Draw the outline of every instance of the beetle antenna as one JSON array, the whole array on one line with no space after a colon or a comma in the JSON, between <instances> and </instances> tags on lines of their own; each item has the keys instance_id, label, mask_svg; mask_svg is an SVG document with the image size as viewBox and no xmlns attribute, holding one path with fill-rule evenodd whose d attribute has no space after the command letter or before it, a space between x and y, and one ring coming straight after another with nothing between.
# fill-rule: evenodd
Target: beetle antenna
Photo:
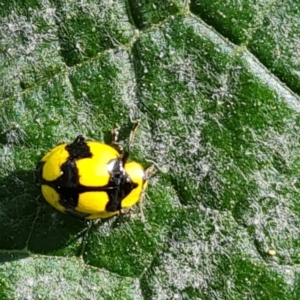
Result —
<instances>
[{"instance_id":1,"label":"beetle antenna","mask_svg":"<svg viewBox=\"0 0 300 300\"><path fill-rule=\"evenodd\" d=\"M124 166L127 161L129 157L129 148L127 152L127 150L125 151L124 152L122 158L122 162Z\"/></svg>"}]
</instances>

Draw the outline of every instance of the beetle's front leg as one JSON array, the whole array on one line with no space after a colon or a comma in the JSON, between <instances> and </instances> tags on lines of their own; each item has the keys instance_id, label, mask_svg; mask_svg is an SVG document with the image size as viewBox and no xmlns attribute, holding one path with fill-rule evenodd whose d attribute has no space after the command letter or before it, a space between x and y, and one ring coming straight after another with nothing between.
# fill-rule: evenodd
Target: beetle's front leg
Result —
<instances>
[{"instance_id":1,"label":"beetle's front leg","mask_svg":"<svg viewBox=\"0 0 300 300\"><path fill-rule=\"evenodd\" d=\"M123 147L119 142L120 126L116 127L115 129L111 130L112 137L111 142L111 146L116 149L119 153L122 153L123 151Z\"/></svg>"}]
</instances>

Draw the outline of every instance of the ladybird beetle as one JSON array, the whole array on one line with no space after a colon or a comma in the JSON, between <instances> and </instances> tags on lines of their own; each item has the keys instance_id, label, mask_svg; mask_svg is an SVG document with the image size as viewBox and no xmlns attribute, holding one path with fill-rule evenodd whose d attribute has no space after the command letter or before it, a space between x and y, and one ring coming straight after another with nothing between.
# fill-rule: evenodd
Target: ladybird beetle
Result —
<instances>
[{"instance_id":1,"label":"ladybird beetle","mask_svg":"<svg viewBox=\"0 0 300 300\"><path fill-rule=\"evenodd\" d=\"M55 147L46 154L37 165L35 173L36 177L36 183L41 189L42 194L46 201L59 211L88 219L107 218L117 214L124 209L126 210L141 200L148 183L148 178L153 168L151 167L146 170L139 163L132 161L128 161L130 145L132 141L137 125L133 129L128 144L128 151L124 151L117 144L118 130L113 131L113 140L111 145L95 141L87 141L84 137L80 135L71 143L63 143Z\"/></svg>"}]
</instances>

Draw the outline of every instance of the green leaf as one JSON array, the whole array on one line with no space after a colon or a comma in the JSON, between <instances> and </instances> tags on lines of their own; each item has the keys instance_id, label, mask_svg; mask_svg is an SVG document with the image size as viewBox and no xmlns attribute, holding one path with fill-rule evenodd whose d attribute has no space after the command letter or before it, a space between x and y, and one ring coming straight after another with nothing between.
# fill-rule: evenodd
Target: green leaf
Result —
<instances>
[{"instance_id":1,"label":"green leaf","mask_svg":"<svg viewBox=\"0 0 300 300\"><path fill-rule=\"evenodd\" d=\"M27 299L31 298L50 299L117 299L142 299L141 290L140 292L138 279L122 277L104 270L100 270L87 265L81 260L77 258L57 258L38 256L34 257L24 257L24 255L6 255L2 261L6 260L0 268L1 279L0 284L1 289L0 293L1 299Z\"/></svg>"},{"instance_id":2,"label":"green leaf","mask_svg":"<svg viewBox=\"0 0 300 300\"><path fill-rule=\"evenodd\" d=\"M106 1L102 0L24 1L2 1L0 12L0 150L0 299L271 299L299 299L300 225L299 179L300 172L299 103L299 4L294 1L190 1ZM44 201L34 181L34 169L40 158L55 145L64 141L72 141L79 133L92 140L109 141L111 129L121 125L121 139L126 143L132 120L142 119L130 157L147 167L154 163L157 171L151 179L143 206L146 222L142 222L138 207L129 215L118 216L101 222L88 223L56 211Z\"/></svg>"}]
</instances>

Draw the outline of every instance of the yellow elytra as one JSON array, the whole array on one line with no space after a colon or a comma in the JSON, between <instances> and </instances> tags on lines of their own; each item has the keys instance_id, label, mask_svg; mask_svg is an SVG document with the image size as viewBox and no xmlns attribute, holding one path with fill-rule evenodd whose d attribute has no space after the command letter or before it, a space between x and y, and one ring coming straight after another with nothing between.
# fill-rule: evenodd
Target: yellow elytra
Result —
<instances>
[{"instance_id":1,"label":"yellow elytra","mask_svg":"<svg viewBox=\"0 0 300 300\"><path fill-rule=\"evenodd\" d=\"M46 201L59 211L88 219L107 218L119 213L123 209L129 208L138 202L141 198L148 184L148 174L140 163L127 161L129 153L124 154L109 145L100 142L92 141L86 141L83 136L78 136L72 143L66 144L61 144L55 147L46 154L37 165L35 173L37 185L41 187L41 191Z\"/></svg>"}]
</instances>

